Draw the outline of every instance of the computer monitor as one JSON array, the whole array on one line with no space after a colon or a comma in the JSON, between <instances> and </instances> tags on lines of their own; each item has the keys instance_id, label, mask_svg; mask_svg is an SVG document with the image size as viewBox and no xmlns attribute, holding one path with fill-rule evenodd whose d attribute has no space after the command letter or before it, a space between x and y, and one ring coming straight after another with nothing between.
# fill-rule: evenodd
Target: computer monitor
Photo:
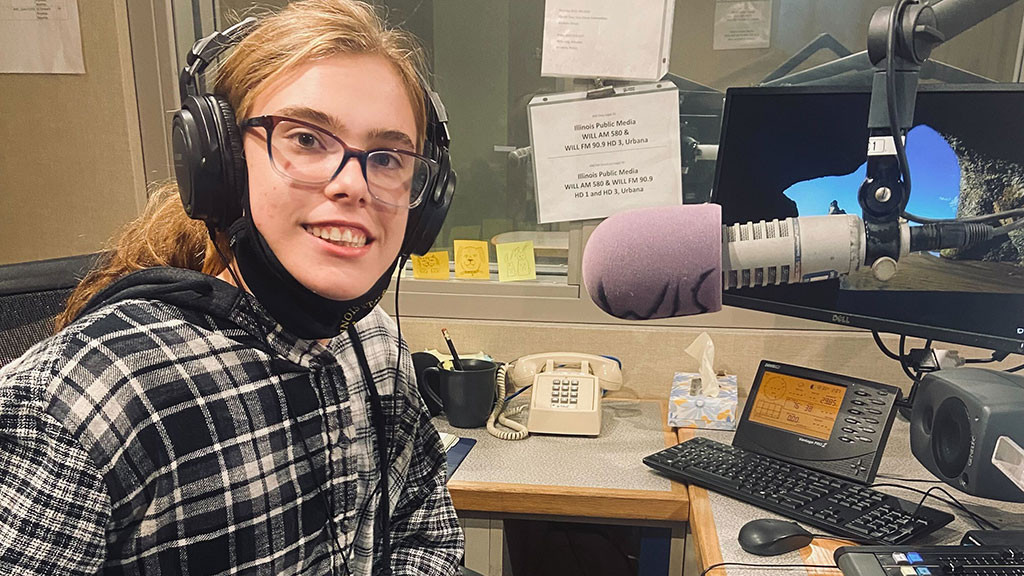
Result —
<instances>
[{"instance_id":1,"label":"computer monitor","mask_svg":"<svg viewBox=\"0 0 1024 576\"><path fill-rule=\"evenodd\" d=\"M712 200L721 204L724 224L844 212L861 215L856 193L866 173L868 90L830 87L765 87L728 89ZM914 253L900 259L897 275L888 282L876 281L868 269L841 278L796 285L726 290L723 301L729 305L875 330L1017 353L1024 353L1024 228L965 252ZM938 218L984 214L1024 207L1024 85L921 85L917 100L914 124L906 139L913 187L906 211L920 216Z\"/></svg>"}]
</instances>

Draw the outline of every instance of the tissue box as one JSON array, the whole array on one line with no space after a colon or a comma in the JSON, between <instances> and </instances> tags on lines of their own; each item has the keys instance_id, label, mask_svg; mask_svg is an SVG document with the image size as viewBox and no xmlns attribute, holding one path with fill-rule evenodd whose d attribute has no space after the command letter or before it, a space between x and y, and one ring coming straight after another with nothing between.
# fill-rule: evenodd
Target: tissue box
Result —
<instances>
[{"instance_id":1,"label":"tissue box","mask_svg":"<svg viewBox=\"0 0 1024 576\"><path fill-rule=\"evenodd\" d=\"M737 379L735 375L718 376L719 392L715 397L690 395L690 382L692 378L699 377L699 373L675 373L669 403L668 425L675 427L727 430L734 430L736 425L738 398Z\"/></svg>"}]
</instances>

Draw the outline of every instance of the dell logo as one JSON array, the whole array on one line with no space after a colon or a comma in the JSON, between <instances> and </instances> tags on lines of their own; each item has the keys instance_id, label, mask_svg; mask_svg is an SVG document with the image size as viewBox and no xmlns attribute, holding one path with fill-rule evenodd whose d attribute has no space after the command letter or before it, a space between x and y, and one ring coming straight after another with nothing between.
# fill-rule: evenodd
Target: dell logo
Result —
<instances>
[{"instance_id":1,"label":"dell logo","mask_svg":"<svg viewBox=\"0 0 1024 576\"><path fill-rule=\"evenodd\" d=\"M839 323L848 325L850 324L850 320L849 316L841 314L832 314L832 322Z\"/></svg>"},{"instance_id":2,"label":"dell logo","mask_svg":"<svg viewBox=\"0 0 1024 576\"><path fill-rule=\"evenodd\" d=\"M1016 330L1017 335L1024 335L1024 327L1018 327Z\"/></svg>"}]
</instances>

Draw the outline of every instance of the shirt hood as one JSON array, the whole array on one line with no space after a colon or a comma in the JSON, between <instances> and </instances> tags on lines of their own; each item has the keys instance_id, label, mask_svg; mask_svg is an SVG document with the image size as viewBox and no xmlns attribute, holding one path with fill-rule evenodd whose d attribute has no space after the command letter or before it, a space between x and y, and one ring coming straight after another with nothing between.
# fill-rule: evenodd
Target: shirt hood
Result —
<instances>
[{"instance_id":1,"label":"shirt hood","mask_svg":"<svg viewBox=\"0 0 1024 576\"><path fill-rule=\"evenodd\" d=\"M158 300L181 308L194 310L202 313L224 318L228 318L240 299L244 297L244 292L220 279L192 270L168 267L153 267L133 272L117 280L96 294L84 307L80 315L85 315L98 309L103 306L126 300L139 299Z\"/></svg>"}]
</instances>

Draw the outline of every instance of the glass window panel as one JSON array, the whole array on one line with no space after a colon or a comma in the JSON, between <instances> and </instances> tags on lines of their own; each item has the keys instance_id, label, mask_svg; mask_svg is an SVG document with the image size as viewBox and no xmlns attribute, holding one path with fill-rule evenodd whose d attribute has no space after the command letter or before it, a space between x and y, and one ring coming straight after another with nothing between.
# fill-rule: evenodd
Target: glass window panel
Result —
<instances>
[{"instance_id":1,"label":"glass window panel","mask_svg":"<svg viewBox=\"0 0 1024 576\"><path fill-rule=\"evenodd\" d=\"M487 239L535 237L538 248L538 271L564 275L567 250L561 250L568 232L594 221L538 225L525 107L534 95L592 87L590 81L540 77L544 0L377 0L390 22L413 32L424 45L435 89L442 95L450 117L452 163L459 176L455 201L434 248L452 251L453 239ZM815 0L772 0L771 47L763 49L713 50L714 0L678 0L675 6L670 71L676 84L690 91L701 85L723 93L728 87L757 85L787 65L803 70L865 49L868 21L877 7L893 4L892 0L846 0L838 3ZM1024 3L1017 3L939 47L931 56L935 60L996 81L1018 81L1021 73L1021 25L1024 18ZM695 94L681 111L685 134L707 143L717 143L721 101ZM191 24L209 9L216 13L216 26L225 27L252 4L250 0L175 0L175 14L187 9L194 17L175 20ZM686 201L704 201L713 175L713 163L705 162L683 177ZM260 7L285 5L285 0L261 0ZM497 258L492 245L491 262Z\"/></svg>"}]
</instances>

